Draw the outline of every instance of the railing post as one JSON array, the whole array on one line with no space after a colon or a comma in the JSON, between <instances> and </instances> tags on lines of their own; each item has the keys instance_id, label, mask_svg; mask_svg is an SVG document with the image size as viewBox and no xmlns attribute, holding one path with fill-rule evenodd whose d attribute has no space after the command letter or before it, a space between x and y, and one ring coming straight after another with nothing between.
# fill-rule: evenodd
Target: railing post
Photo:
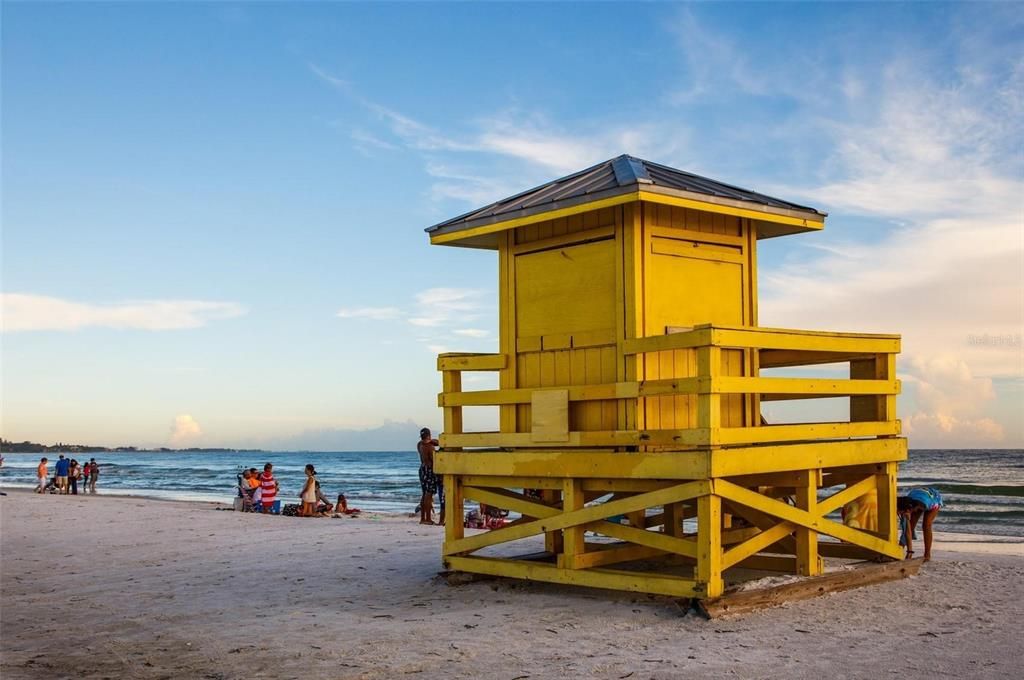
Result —
<instances>
[{"instance_id":1,"label":"railing post","mask_svg":"<svg viewBox=\"0 0 1024 680\"><path fill-rule=\"evenodd\" d=\"M716 392L715 380L721 373L721 349L716 346L701 346L696 349L697 361L697 377L707 383L707 388L702 388L697 397L697 427L708 431L707 444L713 446L718 444L718 431L721 427L721 395Z\"/></svg>"},{"instance_id":2,"label":"railing post","mask_svg":"<svg viewBox=\"0 0 1024 680\"><path fill-rule=\"evenodd\" d=\"M443 410L444 419L443 426L445 434L463 434L463 419L462 406L445 406ZM443 393L446 394L458 393L462 391L461 371L457 370L442 370ZM460 448L454 447L448 447L448 450L461 450Z\"/></svg>"},{"instance_id":3,"label":"railing post","mask_svg":"<svg viewBox=\"0 0 1024 680\"><path fill-rule=\"evenodd\" d=\"M891 422L896 420L896 395L879 395L850 397L850 422ZM879 353L867 359L850 360L850 379L889 380L895 379L895 365L896 355L891 353Z\"/></svg>"}]
</instances>

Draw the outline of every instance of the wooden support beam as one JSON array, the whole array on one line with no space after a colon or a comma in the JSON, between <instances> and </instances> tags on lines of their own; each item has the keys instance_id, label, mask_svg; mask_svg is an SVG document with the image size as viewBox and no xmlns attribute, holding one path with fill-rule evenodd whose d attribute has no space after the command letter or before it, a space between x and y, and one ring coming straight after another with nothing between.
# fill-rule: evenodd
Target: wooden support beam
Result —
<instances>
[{"instance_id":1,"label":"wooden support beam","mask_svg":"<svg viewBox=\"0 0 1024 680\"><path fill-rule=\"evenodd\" d=\"M696 574L698 586L703 589L702 597L714 598L720 595L725 587L722 576L721 507L721 497L714 494L698 497L697 510L698 527L697 538L697 565Z\"/></svg>"},{"instance_id":2,"label":"wooden support beam","mask_svg":"<svg viewBox=\"0 0 1024 680\"><path fill-rule=\"evenodd\" d=\"M576 559L585 552L584 535L584 527L579 525L562 528L563 544L562 553L557 560L560 568L574 569L578 568ZM566 479L563 483L563 512L580 511L584 506L584 495L579 479Z\"/></svg>"},{"instance_id":3,"label":"wooden support beam","mask_svg":"<svg viewBox=\"0 0 1024 680\"><path fill-rule=\"evenodd\" d=\"M518 526L511 526L464 538L444 545L444 554L448 555L471 552L484 547L521 539L540 533L553 531L597 521L618 514L622 514L643 508L663 505L668 502L675 502L705 495L711 493L711 481L701 480L673 486L667 488L609 502L596 506L586 507L551 517L538 519Z\"/></svg>"},{"instance_id":4,"label":"wooden support beam","mask_svg":"<svg viewBox=\"0 0 1024 680\"><path fill-rule=\"evenodd\" d=\"M818 533L814 528L801 527L796 530L796 551L797 573L804 576L815 576L822 573L823 565L818 553ZM819 470L801 471L799 483L794 487L796 507L812 515L820 515L817 505L817 481L821 475Z\"/></svg>"},{"instance_id":5,"label":"wooden support beam","mask_svg":"<svg viewBox=\"0 0 1024 680\"><path fill-rule=\"evenodd\" d=\"M468 557L452 556L447 559L451 569L467 572L571 585L664 595L675 597L695 597L703 595L703 591L698 589L694 580L675 576L645 572L603 569L583 569L573 570L561 569L554 565L486 557Z\"/></svg>"},{"instance_id":6,"label":"wooden support beam","mask_svg":"<svg viewBox=\"0 0 1024 680\"><path fill-rule=\"evenodd\" d=\"M868 548L881 555L899 559L903 557L900 547L866 532L851 528L839 523L830 521L819 515L802 510L735 485L723 480L715 480L715 490L721 497L772 516L780 520L792 522L798 525L833 537L846 542Z\"/></svg>"},{"instance_id":7,"label":"wooden support beam","mask_svg":"<svg viewBox=\"0 0 1024 680\"><path fill-rule=\"evenodd\" d=\"M918 573L921 563L920 559L879 564L866 563L851 569L804 579L799 581L770 588L739 591L728 593L719 598L701 602L702 611L711 619L729 615L741 615L767 608L855 588L909 577Z\"/></svg>"},{"instance_id":8,"label":"wooden support beam","mask_svg":"<svg viewBox=\"0 0 1024 680\"><path fill-rule=\"evenodd\" d=\"M492 371L503 370L506 366L507 356L503 354L449 353L438 355L437 370L442 371Z\"/></svg>"}]
</instances>

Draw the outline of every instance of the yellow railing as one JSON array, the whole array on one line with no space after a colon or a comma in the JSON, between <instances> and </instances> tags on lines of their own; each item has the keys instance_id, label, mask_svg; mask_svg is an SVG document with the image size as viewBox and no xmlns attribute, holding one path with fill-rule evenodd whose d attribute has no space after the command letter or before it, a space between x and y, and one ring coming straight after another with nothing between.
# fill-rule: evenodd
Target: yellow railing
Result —
<instances>
[{"instance_id":1,"label":"yellow railing","mask_svg":"<svg viewBox=\"0 0 1024 680\"><path fill-rule=\"evenodd\" d=\"M657 447L720 447L785 442L897 436L901 426L895 415L895 401L901 386L895 375L895 356L900 350L900 336L822 332L784 329L703 325L677 333L624 340L619 349L626 356L685 349L696 351L695 376L629 382L473 391L461 391L463 371L502 371L510 358L503 354L443 354L437 360L443 379L443 391L437 399L444 412L443 447L452 448L584 447L591 448L648 446ZM568 406L570 402L637 399L671 395L693 395L696 399L696 428L664 429L568 431ZM757 420L744 427L722 427L722 396L749 395L758 410L758 401L850 397L850 420L839 422L766 425ZM463 432L463 406L504 406L530 404L548 414L545 418L535 418L531 432ZM759 369L818 365L848 362L850 378L759 377ZM742 350L745 354L748 375L723 375L722 350Z\"/></svg>"}]
</instances>

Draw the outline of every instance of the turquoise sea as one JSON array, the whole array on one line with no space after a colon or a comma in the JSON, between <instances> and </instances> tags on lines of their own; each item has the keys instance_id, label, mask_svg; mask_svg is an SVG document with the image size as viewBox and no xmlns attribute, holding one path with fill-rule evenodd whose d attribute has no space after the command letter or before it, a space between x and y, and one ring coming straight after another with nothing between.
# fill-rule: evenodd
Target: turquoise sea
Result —
<instances>
[{"instance_id":1,"label":"turquoise sea","mask_svg":"<svg viewBox=\"0 0 1024 680\"><path fill-rule=\"evenodd\" d=\"M308 462L314 465L326 494L332 498L343 491L351 505L370 512L411 513L419 499L418 458L415 452L192 452L148 452L81 454L79 461L95 456L103 468L97 487L99 493L133 495L182 500L232 502L237 473L244 467L262 467L265 462L273 462L284 502L296 502L304 479L303 468ZM939 520L942 531L1024 537L1024 450L971 450L911 450L908 462L901 466L900 487L927 485L938 487L947 502ZM35 485L34 475L40 454L4 453L4 466L0 470L0 487L30 488ZM56 454L51 454L51 473Z\"/></svg>"}]
</instances>

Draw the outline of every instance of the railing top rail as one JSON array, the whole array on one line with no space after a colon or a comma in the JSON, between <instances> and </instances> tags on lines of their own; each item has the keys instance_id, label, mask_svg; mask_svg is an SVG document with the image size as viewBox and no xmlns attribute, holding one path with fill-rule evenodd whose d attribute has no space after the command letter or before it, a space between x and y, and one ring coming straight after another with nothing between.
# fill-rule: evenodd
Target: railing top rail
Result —
<instances>
[{"instance_id":1,"label":"railing top rail","mask_svg":"<svg viewBox=\"0 0 1024 680\"><path fill-rule=\"evenodd\" d=\"M714 325L705 324L677 332L626 340L623 344L623 353L630 354L714 346L721 347L818 352L846 353L851 354L896 353L900 352L900 336L892 334L845 333L791 329Z\"/></svg>"}]
</instances>

